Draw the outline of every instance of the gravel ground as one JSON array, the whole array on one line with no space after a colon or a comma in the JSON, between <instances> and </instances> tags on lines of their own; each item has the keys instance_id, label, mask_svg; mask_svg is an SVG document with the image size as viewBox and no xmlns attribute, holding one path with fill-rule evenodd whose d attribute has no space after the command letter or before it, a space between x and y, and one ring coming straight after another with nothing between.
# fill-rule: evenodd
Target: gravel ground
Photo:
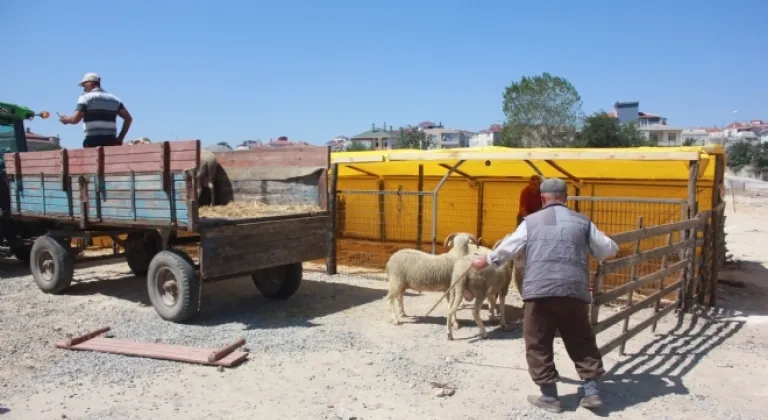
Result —
<instances>
[{"instance_id":1,"label":"gravel ground","mask_svg":"<svg viewBox=\"0 0 768 420\"><path fill-rule=\"evenodd\" d=\"M389 323L385 282L361 278L307 273L300 291L286 302L273 302L262 298L246 278L210 284L204 288L203 310L195 324L179 325L161 321L148 302L143 279L132 277L123 262L78 270L77 283L67 295L51 296L40 293L25 270L10 260L0 263L0 419L153 419L163 417L183 419L444 419L593 418L595 414L578 408L578 378L560 342L556 347L565 414L545 414L527 405L524 396L537 390L528 377L520 331L502 332L491 326L489 340L479 340L468 310L459 312L463 325L452 342L445 340L444 303L430 316L397 327ZM768 305L766 301L768 252L755 246L768 240L766 233L755 228L768 222L758 208L768 202L766 198L737 197L738 213L728 215L729 249L743 265L722 274L729 282L720 286L720 308L683 318L667 316L653 335L647 330L628 343L625 358L613 352L604 359L609 372L602 387L606 406L598 416L633 419L760 419L768 412ZM104 354L61 350L52 346L58 339L110 325L116 338L217 348L243 336L251 353L249 362L225 371L209 367ZM405 297L408 315L424 314L439 296L433 292ZM515 294L508 299L507 313L511 322L519 321L521 303ZM457 390L453 396L437 397L430 381L445 383ZM598 336L603 343L619 332L619 326ZM635 324L650 314L646 310L632 317Z\"/></svg>"}]
</instances>

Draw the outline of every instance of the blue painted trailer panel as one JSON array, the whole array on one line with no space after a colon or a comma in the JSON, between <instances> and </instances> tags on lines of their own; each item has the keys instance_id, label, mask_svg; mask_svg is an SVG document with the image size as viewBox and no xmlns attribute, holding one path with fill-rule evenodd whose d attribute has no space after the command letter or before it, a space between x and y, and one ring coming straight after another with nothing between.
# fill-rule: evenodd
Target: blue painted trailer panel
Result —
<instances>
[{"instance_id":1,"label":"blue painted trailer panel","mask_svg":"<svg viewBox=\"0 0 768 420\"><path fill-rule=\"evenodd\" d=\"M170 193L163 190L162 174L137 174L133 178L129 175L105 175L101 180L95 175L86 176L88 188L89 201L88 218L90 223L99 223L99 219L139 223L146 221L153 224L170 224L174 221L180 226L186 226L188 222L188 212L185 173L177 172L171 174L173 180ZM79 219L81 215L80 202L80 187L77 175L69 178L70 192L63 188L61 176L49 175L42 177L38 175L24 175L20 178L10 181L12 212L20 215L61 217ZM98 182L100 193L96 193Z\"/></svg>"}]
</instances>

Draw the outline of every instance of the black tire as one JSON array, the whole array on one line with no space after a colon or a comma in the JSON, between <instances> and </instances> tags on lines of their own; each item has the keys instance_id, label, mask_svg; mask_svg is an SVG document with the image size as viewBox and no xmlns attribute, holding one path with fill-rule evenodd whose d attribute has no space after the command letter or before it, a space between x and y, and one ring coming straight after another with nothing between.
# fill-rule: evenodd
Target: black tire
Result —
<instances>
[{"instance_id":1,"label":"black tire","mask_svg":"<svg viewBox=\"0 0 768 420\"><path fill-rule=\"evenodd\" d=\"M125 254L128 265L132 272L137 276L146 276L148 272L150 263L156 254L162 250L162 239L160 235L156 230L144 232L133 232L129 233L125 242L126 246Z\"/></svg>"},{"instance_id":2,"label":"black tire","mask_svg":"<svg viewBox=\"0 0 768 420\"><path fill-rule=\"evenodd\" d=\"M157 313L165 320L179 323L189 320L197 313L200 294L200 282L194 266L190 263L191 259L179 250L165 250L156 254L149 265L147 276L147 287L150 300Z\"/></svg>"},{"instance_id":3,"label":"black tire","mask_svg":"<svg viewBox=\"0 0 768 420\"><path fill-rule=\"evenodd\" d=\"M49 236L41 236L36 239L31 249L30 256L30 269L37 285L44 293L56 294L60 293L70 286L74 275L74 263L75 259L73 253L62 243Z\"/></svg>"},{"instance_id":4,"label":"black tire","mask_svg":"<svg viewBox=\"0 0 768 420\"><path fill-rule=\"evenodd\" d=\"M251 275L254 285L264 297L276 300L284 300L289 298L299 289L303 275L303 267L302 263L296 263L263 269Z\"/></svg>"}]
</instances>

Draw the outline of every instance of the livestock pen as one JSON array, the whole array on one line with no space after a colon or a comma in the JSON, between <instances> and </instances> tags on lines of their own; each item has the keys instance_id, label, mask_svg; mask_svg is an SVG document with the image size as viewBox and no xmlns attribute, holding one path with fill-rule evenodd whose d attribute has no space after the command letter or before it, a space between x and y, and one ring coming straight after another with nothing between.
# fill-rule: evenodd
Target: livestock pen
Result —
<instances>
[{"instance_id":1,"label":"livestock pen","mask_svg":"<svg viewBox=\"0 0 768 420\"><path fill-rule=\"evenodd\" d=\"M443 238L456 231L471 232L488 246L515 229L520 193L532 174L566 179L569 186L569 207L588 216L605 232L612 235L641 228L680 222L712 208L720 199L717 193L722 182L724 152L721 146L703 147L608 149L513 149L494 147L428 151L404 150L334 153L331 159L338 171L334 196L336 244L330 271L383 278L383 268L392 253L403 248L417 248L429 252L443 252ZM606 277L602 287L607 290L626 284L632 277L632 269L626 267ZM634 270L641 277L661 268L662 261L660 257L644 262ZM642 240L641 251L663 246L669 238L655 237ZM621 256L633 252L635 243L621 244ZM670 239L679 243L684 232L674 231ZM668 258L668 263L678 262L683 256L679 254ZM650 293L654 289L649 284L643 292Z\"/></svg>"}]
</instances>

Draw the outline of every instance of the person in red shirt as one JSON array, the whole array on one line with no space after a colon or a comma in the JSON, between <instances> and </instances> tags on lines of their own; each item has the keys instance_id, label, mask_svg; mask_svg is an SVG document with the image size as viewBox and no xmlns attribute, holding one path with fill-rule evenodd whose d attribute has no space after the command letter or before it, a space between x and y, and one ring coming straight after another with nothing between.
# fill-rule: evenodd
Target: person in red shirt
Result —
<instances>
[{"instance_id":1,"label":"person in red shirt","mask_svg":"<svg viewBox=\"0 0 768 420\"><path fill-rule=\"evenodd\" d=\"M541 179L537 174L530 177L528 185L525 186L521 192L519 202L519 210L517 218L517 225L520 225L524 217L525 217L536 212L542 208L542 203L540 189Z\"/></svg>"}]
</instances>

